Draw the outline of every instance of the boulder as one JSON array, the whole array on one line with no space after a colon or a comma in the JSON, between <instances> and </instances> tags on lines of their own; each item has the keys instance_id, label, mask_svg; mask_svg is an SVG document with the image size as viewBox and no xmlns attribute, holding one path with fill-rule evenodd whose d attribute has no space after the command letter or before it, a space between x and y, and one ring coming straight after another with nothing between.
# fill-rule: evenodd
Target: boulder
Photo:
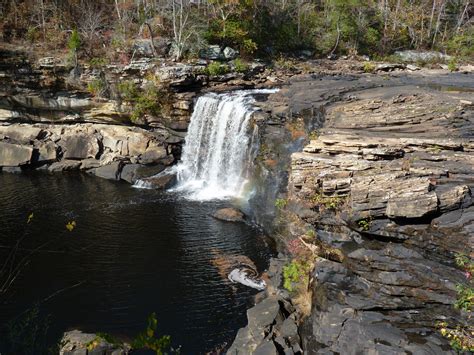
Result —
<instances>
[{"instance_id":1,"label":"boulder","mask_svg":"<svg viewBox=\"0 0 474 355\"><path fill-rule=\"evenodd\" d=\"M63 337L60 342L61 346L59 353L61 355L75 355L98 354L103 354L124 355L128 354L130 350L130 346L127 343L115 344L110 343L99 335L88 333L84 333L78 330L73 330L68 332L64 333Z\"/></svg>"},{"instance_id":2,"label":"boulder","mask_svg":"<svg viewBox=\"0 0 474 355\"><path fill-rule=\"evenodd\" d=\"M61 160L63 161L56 162L52 164L48 167L48 171L53 172L72 171L79 170L79 169L81 165L81 161L75 160Z\"/></svg>"},{"instance_id":3,"label":"boulder","mask_svg":"<svg viewBox=\"0 0 474 355\"><path fill-rule=\"evenodd\" d=\"M375 70L375 71L382 72L388 72L396 70L401 70L406 68L407 67L403 64L397 64L384 63L376 65Z\"/></svg>"},{"instance_id":4,"label":"boulder","mask_svg":"<svg viewBox=\"0 0 474 355\"><path fill-rule=\"evenodd\" d=\"M236 58L239 54L239 51L232 49L234 48L229 47L225 47L225 48L222 53L224 57L224 59L228 60L232 60Z\"/></svg>"},{"instance_id":5,"label":"boulder","mask_svg":"<svg viewBox=\"0 0 474 355\"><path fill-rule=\"evenodd\" d=\"M81 167L80 165L81 170L86 170L100 167L101 165L101 161L96 159L90 158L89 159L85 159L81 161Z\"/></svg>"},{"instance_id":6,"label":"boulder","mask_svg":"<svg viewBox=\"0 0 474 355\"><path fill-rule=\"evenodd\" d=\"M147 57L153 57L156 51L153 47L152 43L150 39L136 39L133 45L133 50L134 50L136 54Z\"/></svg>"},{"instance_id":7,"label":"boulder","mask_svg":"<svg viewBox=\"0 0 474 355\"><path fill-rule=\"evenodd\" d=\"M237 209L233 208L224 208L216 211L213 215L214 218L225 221L232 222L244 222L245 217L243 213Z\"/></svg>"},{"instance_id":8,"label":"boulder","mask_svg":"<svg viewBox=\"0 0 474 355\"><path fill-rule=\"evenodd\" d=\"M154 164L158 163L163 159L167 157L166 149L162 146L151 146L153 147L148 147L148 148L139 158L139 162L142 164Z\"/></svg>"},{"instance_id":9,"label":"boulder","mask_svg":"<svg viewBox=\"0 0 474 355\"><path fill-rule=\"evenodd\" d=\"M223 54L221 49L219 45L209 45L207 48L203 49L199 52L199 57L203 59L210 60L216 60L223 59Z\"/></svg>"},{"instance_id":10,"label":"boulder","mask_svg":"<svg viewBox=\"0 0 474 355\"><path fill-rule=\"evenodd\" d=\"M39 137L43 129L31 125L25 124L19 125L15 125L5 126L0 126L0 134L8 138L13 141L23 144L28 144Z\"/></svg>"},{"instance_id":11,"label":"boulder","mask_svg":"<svg viewBox=\"0 0 474 355\"><path fill-rule=\"evenodd\" d=\"M29 164L32 158L33 148L29 146L25 146L3 142L0 142L0 166L19 166Z\"/></svg>"},{"instance_id":12,"label":"boulder","mask_svg":"<svg viewBox=\"0 0 474 355\"><path fill-rule=\"evenodd\" d=\"M120 180L120 175L123 164L123 163L119 161L115 161L111 163L94 169L89 170L88 173L90 173L96 176L107 179L112 180Z\"/></svg>"},{"instance_id":13,"label":"boulder","mask_svg":"<svg viewBox=\"0 0 474 355\"><path fill-rule=\"evenodd\" d=\"M137 187L145 188L166 189L172 187L176 183L177 179L176 174L166 173L164 172L154 176L138 180L136 184Z\"/></svg>"},{"instance_id":14,"label":"boulder","mask_svg":"<svg viewBox=\"0 0 474 355\"><path fill-rule=\"evenodd\" d=\"M51 141L45 141L47 142L43 142L39 143L41 144L38 149L38 156L37 161L40 162L48 162L55 161L57 158L57 148L56 144Z\"/></svg>"},{"instance_id":15,"label":"boulder","mask_svg":"<svg viewBox=\"0 0 474 355\"><path fill-rule=\"evenodd\" d=\"M94 135L90 135L81 133L74 135L69 135L64 137L60 140L59 144L64 152L64 158L69 159L77 159L96 158L100 150L99 143L97 139Z\"/></svg>"},{"instance_id":16,"label":"boulder","mask_svg":"<svg viewBox=\"0 0 474 355\"><path fill-rule=\"evenodd\" d=\"M148 166L144 166L140 164L126 164L123 168L120 176L122 180L129 182L130 184L134 184L138 180L143 178L152 176L158 174L164 170L164 166L162 165Z\"/></svg>"},{"instance_id":17,"label":"boulder","mask_svg":"<svg viewBox=\"0 0 474 355\"><path fill-rule=\"evenodd\" d=\"M37 60L39 66L45 68L53 68L55 65L55 58L53 57L42 57L44 58L39 58L38 61Z\"/></svg>"}]
</instances>

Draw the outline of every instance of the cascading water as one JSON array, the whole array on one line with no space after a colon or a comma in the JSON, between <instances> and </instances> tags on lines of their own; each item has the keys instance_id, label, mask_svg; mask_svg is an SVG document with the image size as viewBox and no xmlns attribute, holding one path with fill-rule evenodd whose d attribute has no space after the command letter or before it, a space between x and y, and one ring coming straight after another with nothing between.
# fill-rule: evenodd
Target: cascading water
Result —
<instances>
[{"instance_id":1,"label":"cascading water","mask_svg":"<svg viewBox=\"0 0 474 355\"><path fill-rule=\"evenodd\" d=\"M254 139L255 133L250 124L251 115L256 110L252 105L255 100L253 94L263 94L276 92L274 90L252 90L221 94L207 94L199 98L195 106L182 154L182 160L176 167L178 183L174 190L188 192L188 198L204 200L234 197L243 197L249 177L249 172L254 156Z\"/></svg>"}]
</instances>

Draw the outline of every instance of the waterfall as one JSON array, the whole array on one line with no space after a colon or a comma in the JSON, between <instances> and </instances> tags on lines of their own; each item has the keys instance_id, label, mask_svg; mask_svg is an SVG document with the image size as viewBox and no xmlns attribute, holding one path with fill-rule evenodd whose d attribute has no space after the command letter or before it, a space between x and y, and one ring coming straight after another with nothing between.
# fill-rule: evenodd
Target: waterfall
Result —
<instances>
[{"instance_id":1,"label":"waterfall","mask_svg":"<svg viewBox=\"0 0 474 355\"><path fill-rule=\"evenodd\" d=\"M207 94L202 96L197 100L188 130L185 144L183 148L182 159L175 168L177 173L178 184L173 190L180 191L185 191L189 198L203 200L236 197L243 197L248 181L250 169L254 158L255 132L250 124L251 115L256 110L252 105L255 100L252 94L276 92L274 90L251 90L222 94Z\"/></svg>"}]
</instances>

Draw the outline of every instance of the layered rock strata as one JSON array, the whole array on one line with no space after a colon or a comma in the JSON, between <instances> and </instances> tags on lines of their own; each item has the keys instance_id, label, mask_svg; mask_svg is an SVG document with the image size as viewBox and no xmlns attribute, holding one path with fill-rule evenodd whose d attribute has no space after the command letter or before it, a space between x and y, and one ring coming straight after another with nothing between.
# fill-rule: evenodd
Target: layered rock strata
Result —
<instances>
[{"instance_id":1,"label":"layered rock strata","mask_svg":"<svg viewBox=\"0 0 474 355\"><path fill-rule=\"evenodd\" d=\"M455 267L454 258L457 253L472 255L474 242L474 110L464 92L445 93L408 85L398 87L387 87L353 92L349 101L327 107L325 124L316 137L299 153L293 154L289 190L289 198L304 208L305 212L299 214L302 220L315 228L318 242L342 250L343 260L330 260L320 257L315 260L312 314L302 325L303 347L308 354L331 353L427 353L438 354L451 352L449 344L435 329L438 322L467 325L468 318L453 308L456 297L456 284L466 282L462 271Z\"/></svg>"}]
</instances>

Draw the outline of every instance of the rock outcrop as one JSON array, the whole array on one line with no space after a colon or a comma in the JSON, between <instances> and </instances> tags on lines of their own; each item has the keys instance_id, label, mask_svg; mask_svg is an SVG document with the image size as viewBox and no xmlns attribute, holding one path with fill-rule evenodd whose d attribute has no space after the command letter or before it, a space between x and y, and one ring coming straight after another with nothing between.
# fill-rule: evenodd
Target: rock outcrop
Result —
<instances>
[{"instance_id":1,"label":"rock outcrop","mask_svg":"<svg viewBox=\"0 0 474 355\"><path fill-rule=\"evenodd\" d=\"M440 91L408 85L392 87L390 82L379 88L360 90L355 80L342 102L324 106L326 122L302 152L293 154L289 186L289 200L302 223L315 228L318 243L341 250L341 260L316 259L313 274L313 298L311 316L300 326L305 354L337 353L346 354L428 353L439 354L452 352L448 342L436 331L436 323L443 320L451 324L468 325L468 319L453 307L456 297L456 284L465 282L465 276L454 264L455 253L472 254L474 242L474 144L474 107L465 103L469 90L448 95Z\"/></svg>"},{"instance_id":2,"label":"rock outcrop","mask_svg":"<svg viewBox=\"0 0 474 355\"><path fill-rule=\"evenodd\" d=\"M78 330L74 330L64 333L62 340L61 341L60 355L72 355L95 354L100 355L104 354L123 355L129 354L130 350L130 345L123 343L124 344L111 343L99 335L88 333L84 333Z\"/></svg>"},{"instance_id":3,"label":"rock outcrop","mask_svg":"<svg viewBox=\"0 0 474 355\"><path fill-rule=\"evenodd\" d=\"M25 169L47 168L51 172L78 170L82 170L99 177L115 180L123 179L128 182L133 183L140 178L156 174L174 162L174 157L168 149L166 141L170 135L166 129L147 130L137 127L86 123L69 125L51 124L13 124L0 126L0 158L0 167L21 167ZM122 179L122 172L125 168L124 174Z\"/></svg>"}]
</instances>

